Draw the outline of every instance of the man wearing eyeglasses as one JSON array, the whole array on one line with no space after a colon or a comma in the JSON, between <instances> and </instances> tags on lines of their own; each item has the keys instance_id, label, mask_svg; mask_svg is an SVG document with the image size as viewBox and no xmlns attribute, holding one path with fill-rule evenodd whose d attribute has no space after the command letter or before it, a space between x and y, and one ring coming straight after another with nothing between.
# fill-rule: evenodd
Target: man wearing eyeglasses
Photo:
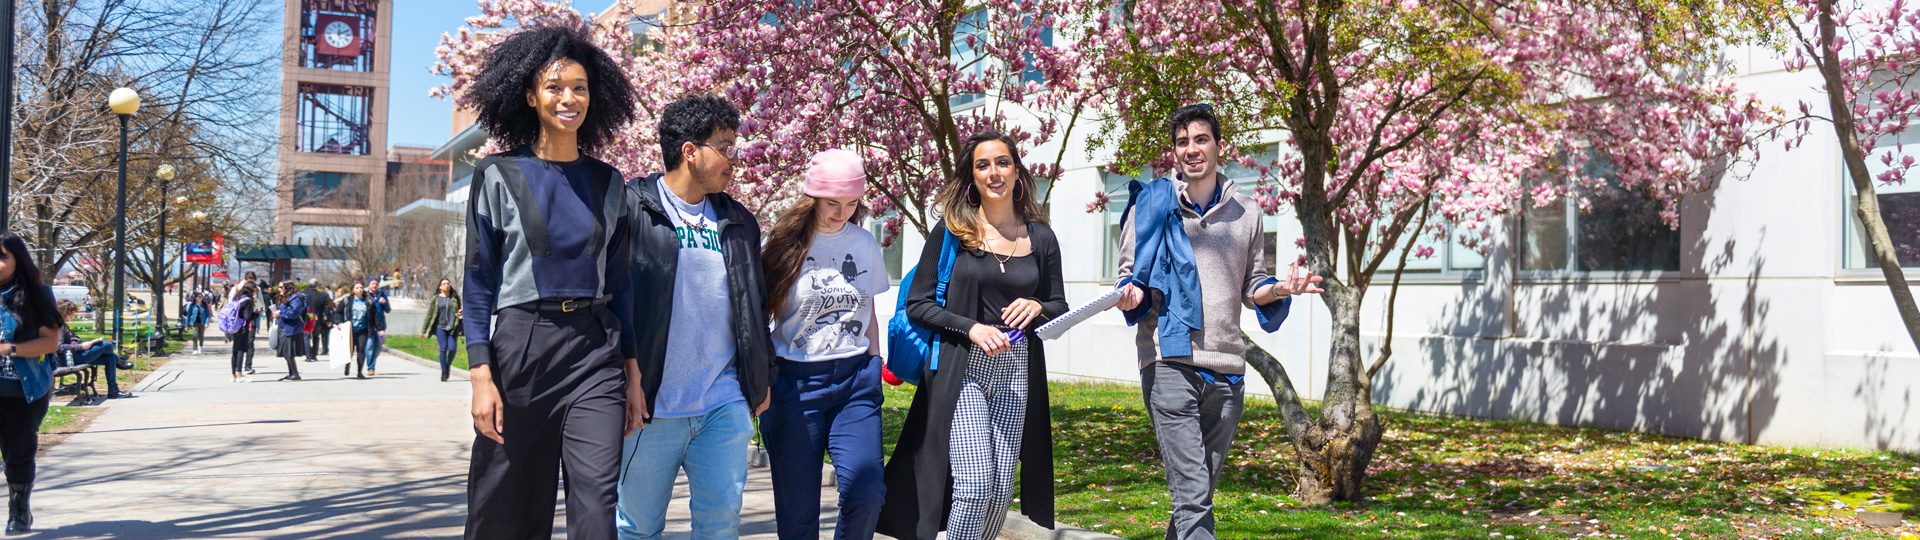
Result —
<instances>
[{"instance_id":1,"label":"man wearing eyeglasses","mask_svg":"<svg viewBox=\"0 0 1920 540\"><path fill-rule=\"evenodd\" d=\"M633 260L630 264L634 304L630 306L638 344L639 376L645 391L646 425L625 440L616 521L621 538L659 538L677 474L684 469L690 485L694 538L737 538L746 473L746 448L753 432L752 419L769 406L773 346L766 324L766 287L759 260L760 228L753 214L724 193L740 150L738 109L718 96L685 97L664 108L658 130L666 172L633 181L628 185Z\"/></svg>"},{"instance_id":2,"label":"man wearing eyeglasses","mask_svg":"<svg viewBox=\"0 0 1920 540\"><path fill-rule=\"evenodd\" d=\"M1240 324L1242 306L1255 309L1263 331L1275 332L1287 316L1292 295L1324 292L1314 284L1322 279L1291 266L1287 275L1277 279L1265 271L1268 252L1260 208L1219 170L1223 145L1218 118L1210 106L1198 103L1177 109L1169 121L1176 175L1144 184L1134 182L1123 219L1118 272L1122 308L1129 324L1137 324L1136 344L1145 404L1156 431L1171 494L1171 517L1164 537L1169 540L1214 540L1213 494L1244 406L1245 345Z\"/></svg>"}]
</instances>

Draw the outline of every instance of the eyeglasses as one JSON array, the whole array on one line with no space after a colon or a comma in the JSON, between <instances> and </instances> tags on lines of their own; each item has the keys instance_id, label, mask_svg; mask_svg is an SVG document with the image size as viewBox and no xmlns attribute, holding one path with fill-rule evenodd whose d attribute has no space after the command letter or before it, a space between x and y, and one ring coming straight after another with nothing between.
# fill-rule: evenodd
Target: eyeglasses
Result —
<instances>
[{"instance_id":1,"label":"eyeglasses","mask_svg":"<svg viewBox=\"0 0 1920 540\"><path fill-rule=\"evenodd\" d=\"M712 148L717 152L730 161L737 161L739 158L739 144L737 143L727 146L723 148L718 146L708 144L701 142L691 142L697 146Z\"/></svg>"}]
</instances>

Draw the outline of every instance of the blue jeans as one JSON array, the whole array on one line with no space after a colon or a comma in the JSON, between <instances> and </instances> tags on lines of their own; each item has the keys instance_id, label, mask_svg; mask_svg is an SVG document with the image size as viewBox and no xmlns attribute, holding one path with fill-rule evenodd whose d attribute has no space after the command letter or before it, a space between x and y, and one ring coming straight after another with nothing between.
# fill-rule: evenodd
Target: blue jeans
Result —
<instances>
[{"instance_id":1,"label":"blue jeans","mask_svg":"<svg viewBox=\"0 0 1920 540\"><path fill-rule=\"evenodd\" d=\"M119 390L117 379L117 365L120 361L120 357L115 353L115 348L113 344L104 341L76 354L76 359L78 364L90 364L104 366L106 383L110 394L117 394Z\"/></svg>"},{"instance_id":2,"label":"blue jeans","mask_svg":"<svg viewBox=\"0 0 1920 540\"><path fill-rule=\"evenodd\" d=\"M742 495L747 474L746 452L753 430L750 410L744 400L731 403L699 417L655 419L624 441L616 520L620 538L647 540L660 538L665 525L665 515L678 473L684 468L691 489L692 539L737 539L742 506Z\"/></svg>"},{"instance_id":3,"label":"blue jeans","mask_svg":"<svg viewBox=\"0 0 1920 540\"><path fill-rule=\"evenodd\" d=\"M384 339L378 331L369 331L366 336L365 357L365 369L368 371L376 371L376 360L382 348Z\"/></svg>"},{"instance_id":4,"label":"blue jeans","mask_svg":"<svg viewBox=\"0 0 1920 540\"><path fill-rule=\"evenodd\" d=\"M853 357L815 362L778 361L778 374L771 388L772 402L759 423L770 459L778 535L782 540L819 538L822 455L830 453L838 481L840 514L833 537L839 540L872 539L886 492L883 478L881 358L863 353Z\"/></svg>"},{"instance_id":5,"label":"blue jeans","mask_svg":"<svg viewBox=\"0 0 1920 540\"><path fill-rule=\"evenodd\" d=\"M448 377L451 364L457 352L458 340L449 330L436 328L433 332L438 346L438 359L442 379Z\"/></svg>"}]
</instances>

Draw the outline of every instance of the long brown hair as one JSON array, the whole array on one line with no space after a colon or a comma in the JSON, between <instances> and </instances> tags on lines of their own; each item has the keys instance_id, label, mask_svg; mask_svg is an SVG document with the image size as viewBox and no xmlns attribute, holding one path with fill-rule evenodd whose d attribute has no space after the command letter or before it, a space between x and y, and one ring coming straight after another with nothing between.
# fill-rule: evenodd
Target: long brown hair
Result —
<instances>
[{"instance_id":1,"label":"long brown hair","mask_svg":"<svg viewBox=\"0 0 1920 540\"><path fill-rule=\"evenodd\" d=\"M982 235L985 225L981 223L978 210L982 202L975 184L973 169L974 154L980 145L989 141L999 141L1007 147L1019 175L1013 190L1015 214L1027 223L1046 223L1046 218L1036 201L1034 176L1024 164L1016 141L1009 135L993 130L987 130L974 135L967 140L955 162L954 172L940 192L937 200L948 229L961 243L961 247L975 251L983 249L984 241Z\"/></svg>"},{"instance_id":2,"label":"long brown hair","mask_svg":"<svg viewBox=\"0 0 1920 540\"><path fill-rule=\"evenodd\" d=\"M762 256L762 270L769 284L768 317L776 317L783 308L804 264L812 242L818 204L815 197L803 197L799 202L781 213L768 234ZM869 209L865 202L860 201L846 226L860 226L869 213Z\"/></svg>"}]
</instances>

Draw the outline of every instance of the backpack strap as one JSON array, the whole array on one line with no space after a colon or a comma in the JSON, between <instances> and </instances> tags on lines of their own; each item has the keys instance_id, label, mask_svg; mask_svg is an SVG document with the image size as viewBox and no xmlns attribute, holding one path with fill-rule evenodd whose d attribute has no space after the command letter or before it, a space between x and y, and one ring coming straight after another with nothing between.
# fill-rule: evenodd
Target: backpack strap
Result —
<instances>
[{"instance_id":1,"label":"backpack strap","mask_svg":"<svg viewBox=\"0 0 1920 540\"><path fill-rule=\"evenodd\" d=\"M947 299L947 292L957 251L955 244L957 239L950 230L943 227L942 251L938 269L937 281L935 289L935 299L937 304L944 307Z\"/></svg>"}]
</instances>

